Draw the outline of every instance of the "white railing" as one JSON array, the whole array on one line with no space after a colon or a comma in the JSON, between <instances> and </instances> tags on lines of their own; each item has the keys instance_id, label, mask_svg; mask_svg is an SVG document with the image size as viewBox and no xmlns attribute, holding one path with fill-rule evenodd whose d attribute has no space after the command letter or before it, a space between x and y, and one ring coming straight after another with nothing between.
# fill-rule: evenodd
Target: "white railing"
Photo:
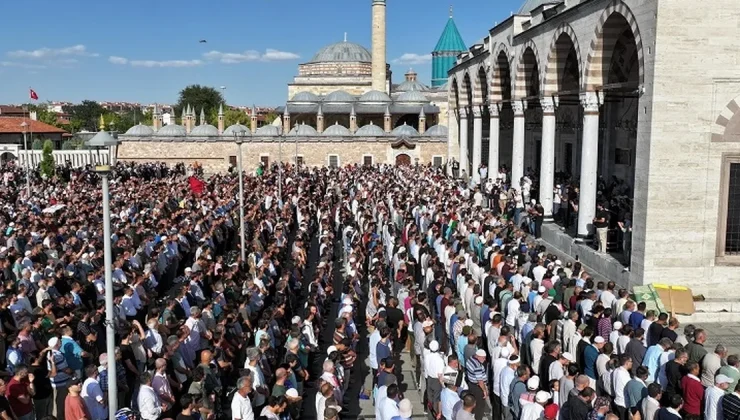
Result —
<instances>
[{"instance_id":1,"label":"white railing","mask_svg":"<svg viewBox=\"0 0 740 420\"><path fill-rule=\"evenodd\" d=\"M108 164L110 160L108 150L54 150L53 155L56 165L60 166L64 165L68 162L74 167L82 167L91 164ZM32 166L38 166L43 158L43 150L18 150L17 155L17 165L24 166L28 160Z\"/></svg>"}]
</instances>

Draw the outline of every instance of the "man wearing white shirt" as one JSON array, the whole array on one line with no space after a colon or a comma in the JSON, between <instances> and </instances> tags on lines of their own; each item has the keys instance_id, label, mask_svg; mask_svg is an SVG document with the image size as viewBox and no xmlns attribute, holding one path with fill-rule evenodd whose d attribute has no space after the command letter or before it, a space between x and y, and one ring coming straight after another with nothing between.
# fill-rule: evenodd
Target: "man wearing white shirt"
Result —
<instances>
[{"instance_id":1,"label":"man wearing white shirt","mask_svg":"<svg viewBox=\"0 0 740 420\"><path fill-rule=\"evenodd\" d=\"M614 293L616 286L615 282L611 281L608 282L606 290L603 291L599 297L600 302L601 301L605 308L613 308L613 305L617 299ZM615 318L618 312L613 311Z\"/></svg>"},{"instance_id":2,"label":"man wearing white shirt","mask_svg":"<svg viewBox=\"0 0 740 420\"><path fill-rule=\"evenodd\" d=\"M136 317L137 313L137 309L135 305L134 296L133 298L134 290L130 286L126 286L124 290L124 295L122 298L121 305L124 311L125 316L128 321L132 321Z\"/></svg>"},{"instance_id":3,"label":"man wearing white shirt","mask_svg":"<svg viewBox=\"0 0 740 420\"><path fill-rule=\"evenodd\" d=\"M183 344L190 346L189 347L195 355L202 349L202 339L208 340L211 336L211 334L206 328L204 323L201 318L201 310L198 306L191 307L191 315L187 320L185 324L189 329L189 335Z\"/></svg>"},{"instance_id":4,"label":"man wearing white shirt","mask_svg":"<svg viewBox=\"0 0 740 420\"><path fill-rule=\"evenodd\" d=\"M152 380L151 373L145 372L140 375L140 381L141 383L137 399L140 415L143 420L158 420L165 409L164 404L161 403L155 391L151 386Z\"/></svg>"},{"instance_id":5,"label":"man wearing white shirt","mask_svg":"<svg viewBox=\"0 0 740 420\"><path fill-rule=\"evenodd\" d=\"M97 379L98 375L98 370L96 365L88 365L85 370L86 376L87 378L82 385L81 396L92 418L91 420L105 420L108 415L106 404L101 387Z\"/></svg>"},{"instance_id":6,"label":"man wearing white shirt","mask_svg":"<svg viewBox=\"0 0 740 420\"><path fill-rule=\"evenodd\" d=\"M252 390L252 376L242 376L237 383L237 390L234 394L231 404L231 420L254 420L255 417L253 411L250 399L249 399L248 395Z\"/></svg>"},{"instance_id":7,"label":"man wearing white shirt","mask_svg":"<svg viewBox=\"0 0 740 420\"><path fill-rule=\"evenodd\" d=\"M706 389L705 394L705 401L704 408L705 406L704 419L707 420L723 420L722 398L723 398L730 385L733 381L731 377L721 374L720 374L715 377L714 381L715 385Z\"/></svg>"},{"instance_id":8,"label":"man wearing white shirt","mask_svg":"<svg viewBox=\"0 0 740 420\"><path fill-rule=\"evenodd\" d=\"M625 396L625 388L627 384L631 379L630 372L632 369L633 362L631 357L627 355L622 355L619 360L620 366L612 372L612 385L614 392L614 400L613 400L617 413L621 419L626 418L627 412L627 402Z\"/></svg>"},{"instance_id":9,"label":"man wearing white shirt","mask_svg":"<svg viewBox=\"0 0 740 420\"><path fill-rule=\"evenodd\" d=\"M379 420L391 420L395 417L400 415L398 407L397 399L399 394L399 389L397 384L393 384L388 386L386 396L380 404L379 411L380 415L376 418Z\"/></svg>"}]
</instances>

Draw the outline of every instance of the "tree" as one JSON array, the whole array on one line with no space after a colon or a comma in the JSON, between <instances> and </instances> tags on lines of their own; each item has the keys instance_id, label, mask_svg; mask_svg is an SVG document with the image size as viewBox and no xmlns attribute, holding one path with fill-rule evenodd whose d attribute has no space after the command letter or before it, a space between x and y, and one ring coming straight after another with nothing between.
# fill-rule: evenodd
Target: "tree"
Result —
<instances>
[{"instance_id":1,"label":"tree","mask_svg":"<svg viewBox=\"0 0 740 420\"><path fill-rule=\"evenodd\" d=\"M224 102L222 94L214 88L206 86L196 85L189 85L180 91L178 101L175 107L177 115L181 116L185 107L190 105L194 108L197 120L200 114L201 107L207 116L217 115L219 106ZM214 123L216 121L208 121Z\"/></svg>"},{"instance_id":2,"label":"tree","mask_svg":"<svg viewBox=\"0 0 740 420\"><path fill-rule=\"evenodd\" d=\"M224 128L231 126L231 125L239 123L248 127L250 126L250 117L245 112L241 110L228 107L224 105ZM213 110L213 112L207 115L207 122L215 126L217 125L218 119L218 107Z\"/></svg>"},{"instance_id":3,"label":"tree","mask_svg":"<svg viewBox=\"0 0 740 420\"><path fill-rule=\"evenodd\" d=\"M71 126L73 130L78 130L83 129L89 131L97 131L99 123L100 115L106 113L105 109L95 101L85 100L79 104L63 107L64 112L70 114Z\"/></svg>"},{"instance_id":4,"label":"tree","mask_svg":"<svg viewBox=\"0 0 740 420\"><path fill-rule=\"evenodd\" d=\"M279 116L273 110L265 115L265 125L268 125L273 123L273 121Z\"/></svg>"},{"instance_id":5,"label":"tree","mask_svg":"<svg viewBox=\"0 0 740 420\"><path fill-rule=\"evenodd\" d=\"M47 179L51 178L54 174L55 167L55 163L53 155L53 141L46 139L43 145L43 152L42 159L40 164L40 168L42 176Z\"/></svg>"},{"instance_id":6,"label":"tree","mask_svg":"<svg viewBox=\"0 0 740 420\"><path fill-rule=\"evenodd\" d=\"M32 146L30 147L34 150L40 150L42 149L44 144L42 140L37 138L32 141Z\"/></svg>"},{"instance_id":7,"label":"tree","mask_svg":"<svg viewBox=\"0 0 740 420\"><path fill-rule=\"evenodd\" d=\"M29 113L34 112L36 113L36 120L59 128L64 128L64 124L60 124L58 121L58 117L57 113L49 110L49 103L37 104L30 104L24 104L22 108L28 109Z\"/></svg>"}]
</instances>

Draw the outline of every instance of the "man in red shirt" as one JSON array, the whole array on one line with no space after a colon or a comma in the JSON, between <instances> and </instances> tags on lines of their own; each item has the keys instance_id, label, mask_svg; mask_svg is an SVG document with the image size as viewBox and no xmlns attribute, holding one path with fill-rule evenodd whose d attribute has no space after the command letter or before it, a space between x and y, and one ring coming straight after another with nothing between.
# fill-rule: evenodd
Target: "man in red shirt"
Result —
<instances>
[{"instance_id":1,"label":"man in red shirt","mask_svg":"<svg viewBox=\"0 0 740 420\"><path fill-rule=\"evenodd\" d=\"M35 393L33 383L33 374L29 374L27 366L20 364L15 367L15 374L8 383L6 389L6 396L12 409L18 420L32 420L35 418L33 410L32 398Z\"/></svg>"},{"instance_id":2,"label":"man in red shirt","mask_svg":"<svg viewBox=\"0 0 740 420\"><path fill-rule=\"evenodd\" d=\"M681 389L683 393L684 404L681 413L684 419L688 420L701 418L702 410L702 403L704 399L704 388L698 376L700 371L699 363L691 361L686 364L686 371L689 373L681 379Z\"/></svg>"}]
</instances>

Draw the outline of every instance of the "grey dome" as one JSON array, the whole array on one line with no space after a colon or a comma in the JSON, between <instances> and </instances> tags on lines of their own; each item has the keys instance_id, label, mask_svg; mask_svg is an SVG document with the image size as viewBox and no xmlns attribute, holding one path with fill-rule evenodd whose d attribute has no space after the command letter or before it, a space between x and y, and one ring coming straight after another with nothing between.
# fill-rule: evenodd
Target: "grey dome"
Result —
<instances>
[{"instance_id":1,"label":"grey dome","mask_svg":"<svg viewBox=\"0 0 740 420\"><path fill-rule=\"evenodd\" d=\"M238 123L232 125L225 129L223 135L226 136L232 136L236 133L240 133L240 132L244 131L246 136L251 136L251 132L250 128L244 125Z\"/></svg>"},{"instance_id":2,"label":"grey dome","mask_svg":"<svg viewBox=\"0 0 740 420\"><path fill-rule=\"evenodd\" d=\"M273 125L267 125L257 129L255 135L264 136L276 136L280 134L280 130L279 126Z\"/></svg>"},{"instance_id":3,"label":"grey dome","mask_svg":"<svg viewBox=\"0 0 740 420\"><path fill-rule=\"evenodd\" d=\"M448 129L446 126L442 125L433 125L435 126L430 127L425 131L423 135L426 136L432 136L447 137L448 133Z\"/></svg>"},{"instance_id":4,"label":"grey dome","mask_svg":"<svg viewBox=\"0 0 740 420\"><path fill-rule=\"evenodd\" d=\"M144 137L153 135L156 132L150 127L140 123L128 129L124 135L131 136L135 136Z\"/></svg>"},{"instance_id":5,"label":"grey dome","mask_svg":"<svg viewBox=\"0 0 740 420\"><path fill-rule=\"evenodd\" d=\"M171 124L163 127L157 131L156 136L161 137L183 137L187 135L185 127L175 124Z\"/></svg>"},{"instance_id":6,"label":"grey dome","mask_svg":"<svg viewBox=\"0 0 740 420\"><path fill-rule=\"evenodd\" d=\"M301 92L297 93L292 97L291 102L319 102L320 98L316 95L313 93L303 91L305 92Z\"/></svg>"},{"instance_id":7,"label":"grey dome","mask_svg":"<svg viewBox=\"0 0 740 420\"><path fill-rule=\"evenodd\" d=\"M419 136L419 132L415 128L404 123L404 125L399 126L392 130L391 135L399 137L406 136L410 137L413 136Z\"/></svg>"},{"instance_id":8,"label":"grey dome","mask_svg":"<svg viewBox=\"0 0 740 420\"><path fill-rule=\"evenodd\" d=\"M359 128L355 134L357 136L362 136L371 137L382 136L387 135L381 126L375 125L371 123L360 128Z\"/></svg>"},{"instance_id":9,"label":"grey dome","mask_svg":"<svg viewBox=\"0 0 740 420\"><path fill-rule=\"evenodd\" d=\"M346 92L341 90L337 90L328 94L324 98L324 102L338 102L342 103L353 102L355 101L355 97Z\"/></svg>"},{"instance_id":10,"label":"grey dome","mask_svg":"<svg viewBox=\"0 0 740 420\"><path fill-rule=\"evenodd\" d=\"M423 103L430 102L425 95L418 91L409 91L405 92L398 96L397 101L402 102Z\"/></svg>"},{"instance_id":11,"label":"grey dome","mask_svg":"<svg viewBox=\"0 0 740 420\"><path fill-rule=\"evenodd\" d=\"M218 130L215 126L208 124L204 124L196 127L191 131L190 136L196 136L207 137L218 136L219 134Z\"/></svg>"},{"instance_id":12,"label":"grey dome","mask_svg":"<svg viewBox=\"0 0 740 420\"><path fill-rule=\"evenodd\" d=\"M556 4L561 3L561 1L553 0L525 0L523 4L520 8L517 14L530 14L531 11L543 5L552 4Z\"/></svg>"},{"instance_id":13,"label":"grey dome","mask_svg":"<svg viewBox=\"0 0 740 420\"><path fill-rule=\"evenodd\" d=\"M372 90L367 92L360 96L359 101L364 103L379 102L392 102L391 98L384 92L379 91L375 90Z\"/></svg>"},{"instance_id":14,"label":"grey dome","mask_svg":"<svg viewBox=\"0 0 740 420\"><path fill-rule=\"evenodd\" d=\"M430 90L427 86L420 82L413 80L415 81L405 81L398 85L395 89L396 91L400 92L419 91L424 92Z\"/></svg>"},{"instance_id":15,"label":"grey dome","mask_svg":"<svg viewBox=\"0 0 740 420\"><path fill-rule=\"evenodd\" d=\"M364 47L358 44L344 41L336 43L326 46L319 50L308 63L327 62L372 62L372 57L369 51Z\"/></svg>"},{"instance_id":16,"label":"grey dome","mask_svg":"<svg viewBox=\"0 0 740 420\"><path fill-rule=\"evenodd\" d=\"M321 133L321 135L328 136L351 136L351 133L349 129L336 123L330 126Z\"/></svg>"},{"instance_id":17,"label":"grey dome","mask_svg":"<svg viewBox=\"0 0 740 420\"><path fill-rule=\"evenodd\" d=\"M318 131L309 125L301 124L296 126L287 134L290 136L318 136Z\"/></svg>"}]
</instances>

